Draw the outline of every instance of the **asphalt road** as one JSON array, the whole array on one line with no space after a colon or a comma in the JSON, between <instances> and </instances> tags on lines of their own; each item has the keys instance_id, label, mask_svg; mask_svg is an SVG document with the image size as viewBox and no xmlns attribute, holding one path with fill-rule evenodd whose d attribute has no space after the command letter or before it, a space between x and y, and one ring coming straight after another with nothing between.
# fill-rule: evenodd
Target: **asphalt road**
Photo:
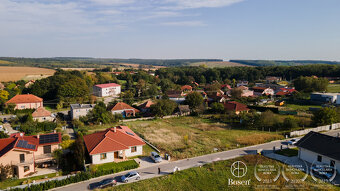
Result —
<instances>
[{"instance_id":1,"label":"asphalt road","mask_svg":"<svg viewBox=\"0 0 340 191\"><path fill-rule=\"evenodd\" d=\"M148 167L135 169L141 176L141 180L146 179L152 178L164 175L171 173L176 166L180 168L180 170L186 169L199 166L208 163L219 160L225 160L239 157L244 155L251 154L256 154L258 150L268 151L273 149L274 146L278 150L282 144L283 148L287 147L285 139L276 141L237 149L200 156L187 159L179 160L164 164L156 164ZM122 184L127 184L120 182L120 177L128 172L128 171L118 173L104 176L96 178L86 181L69 185L62 187L54 189L52 190L69 191L74 191L87 190L87 186L92 183L97 182L110 177L115 177L118 183L117 185ZM324 133L332 136L336 136L340 133L340 129L331 131ZM161 174L158 174L158 166L161 170ZM135 181L129 181L130 183Z\"/></svg>"}]
</instances>

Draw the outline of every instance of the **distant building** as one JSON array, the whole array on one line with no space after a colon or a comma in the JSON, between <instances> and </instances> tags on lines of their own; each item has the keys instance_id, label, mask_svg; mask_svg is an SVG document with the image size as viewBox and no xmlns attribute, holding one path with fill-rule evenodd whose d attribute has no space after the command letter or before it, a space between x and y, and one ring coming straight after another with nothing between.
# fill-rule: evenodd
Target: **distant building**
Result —
<instances>
[{"instance_id":1,"label":"distant building","mask_svg":"<svg viewBox=\"0 0 340 191\"><path fill-rule=\"evenodd\" d=\"M337 98L340 94L338 93L312 93L310 96L311 101L315 102L328 103L336 103Z\"/></svg>"},{"instance_id":2,"label":"distant building","mask_svg":"<svg viewBox=\"0 0 340 191\"><path fill-rule=\"evenodd\" d=\"M224 102L224 106L225 110L235 112L237 114L239 114L241 112L248 112L250 110L247 106L247 105L234 101L230 101L225 103Z\"/></svg>"},{"instance_id":3,"label":"distant building","mask_svg":"<svg viewBox=\"0 0 340 191\"><path fill-rule=\"evenodd\" d=\"M6 105L9 104L14 104L16 105L14 109L22 110L23 109L36 109L40 107L43 107L43 99L32 94L23 94L21 95L17 95L12 98L8 101L7 100Z\"/></svg>"},{"instance_id":4,"label":"distant building","mask_svg":"<svg viewBox=\"0 0 340 191\"><path fill-rule=\"evenodd\" d=\"M3 90L5 87L1 82L0 85L0 90Z\"/></svg>"},{"instance_id":5,"label":"distant building","mask_svg":"<svg viewBox=\"0 0 340 191\"><path fill-rule=\"evenodd\" d=\"M53 117L51 112L47 110L43 107L40 107L36 109L32 114L33 120L40 122L49 121L54 121L55 118Z\"/></svg>"},{"instance_id":6,"label":"distant building","mask_svg":"<svg viewBox=\"0 0 340 191\"><path fill-rule=\"evenodd\" d=\"M282 81L282 77L270 76L266 76L266 82L268 83L272 83Z\"/></svg>"},{"instance_id":7,"label":"distant building","mask_svg":"<svg viewBox=\"0 0 340 191\"><path fill-rule=\"evenodd\" d=\"M105 97L109 96L118 97L121 92L121 85L114 83L109 83L107 84L99 84L94 86L93 89L93 94L96 96L101 97Z\"/></svg>"},{"instance_id":8,"label":"distant building","mask_svg":"<svg viewBox=\"0 0 340 191\"><path fill-rule=\"evenodd\" d=\"M70 111L71 119L79 119L79 117L84 116L86 116L89 112L90 111L94 108L95 104L72 104L70 105L71 109Z\"/></svg>"},{"instance_id":9,"label":"distant building","mask_svg":"<svg viewBox=\"0 0 340 191\"><path fill-rule=\"evenodd\" d=\"M256 96L267 95L274 95L275 93L273 89L272 88L260 87L254 87L252 88L254 92L255 97Z\"/></svg>"},{"instance_id":10,"label":"distant building","mask_svg":"<svg viewBox=\"0 0 340 191\"><path fill-rule=\"evenodd\" d=\"M250 82L246 81L239 81L238 83L237 81L236 87L243 86L248 86L248 83Z\"/></svg>"},{"instance_id":11,"label":"distant building","mask_svg":"<svg viewBox=\"0 0 340 191\"><path fill-rule=\"evenodd\" d=\"M24 85L26 89L27 88L28 88L35 83L35 80L31 80Z\"/></svg>"},{"instance_id":12,"label":"distant building","mask_svg":"<svg viewBox=\"0 0 340 191\"><path fill-rule=\"evenodd\" d=\"M110 110L111 110L112 114L120 114L124 117L131 117L137 115L135 114L141 112L137 109L136 109L129 105L123 102L118 102L117 104L113 106Z\"/></svg>"},{"instance_id":13,"label":"distant building","mask_svg":"<svg viewBox=\"0 0 340 191\"><path fill-rule=\"evenodd\" d=\"M182 91L178 90L168 90L166 93L169 99L170 100L174 101L179 104L184 102L185 100L184 93L183 95Z\"/></svg>"},{"instance_id":14,"label":"distant building","mask_svg":"<svg viewBox=\"0 0 340 191\"><path fill-rule=\"evenodd\" d=\"M150 108L152 104L153 105L155 103L150 100L147 101L137 107L142 111L140 112L147 113L145 112L150 112Z\"/></svg>"},{"instance_id":15,"label":"distant building","mask_svg":"<svg viewBox=\"0 0 340 191\"><path fill-rule=\"evenodd\" d=\"M181 87L181 91L184 93L186 93L191 92L193 88L191 88L193 87L189 85L185 85Z\"/></svg>"}]
</instances>

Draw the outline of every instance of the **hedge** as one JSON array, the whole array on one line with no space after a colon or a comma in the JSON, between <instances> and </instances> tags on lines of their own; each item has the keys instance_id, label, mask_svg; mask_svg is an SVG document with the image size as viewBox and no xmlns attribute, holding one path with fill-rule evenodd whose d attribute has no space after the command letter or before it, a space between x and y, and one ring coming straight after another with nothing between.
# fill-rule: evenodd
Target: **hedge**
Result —
<instances>
[{"instance_id":1,"label":"hedge","mask_svg":"<svg viewBox=\"0 0 340 191\"><path fill-rule=\"evenodd\" d=\"M109 174L117 173L118 172L137 168L139 165L133 160L129 160L131 161L127 161L118 163L111 168L106 170L98 170L94 172L86 171L88 172L81 172L75 175L76 176L71 176L65 179L61 180L54 180L46 182L39 184L35 184L24 188L20 188L10 189L13 191L38 191L47 190L58 187L87 180L97 177Z\"/></svg>"}]
</instances>

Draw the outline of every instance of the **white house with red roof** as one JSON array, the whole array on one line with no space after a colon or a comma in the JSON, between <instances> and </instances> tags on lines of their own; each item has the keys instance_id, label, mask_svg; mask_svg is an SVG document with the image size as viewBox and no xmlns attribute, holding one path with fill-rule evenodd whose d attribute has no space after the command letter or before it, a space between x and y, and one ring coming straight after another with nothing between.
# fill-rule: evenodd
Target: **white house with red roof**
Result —
<instances>
[{"instance_id":1,"label":"white house with red roof","mask_svg":"<svg viewBox=\"0 0 340 191\"><path fill-rule=\"evenodd\" d=\"M54 121L55 119L55 118L50 111L46 110L44 107L40 107L36 109L32 114L33 120L40 122L49 121Z\"/></svg>"},{"instance_id":2,"label":"white house with red roof","mask_svg":"<svg viewBox=\"0 0 340 191\"><path fill-rule=\"evenodd\" d=\"M91 159L93 164L99 164L124 160L128 157L138 156L143 154L143 146L146 143L127 126L116 126L118 127L109 128L103 131L98 132L84 136L84 140L86 148Z\"/></svg>"},{"instance_id":3,"label":"white house with red roof","mask_svg":"<svg viewBox=\"0 0 340 191\"><path fill-rule=\"evenodd\" d=\"M20 95L17 95L12 98L6 102L6 105L11 104L15 104L15 108L14 109L22 110L23 109L36 109L40 107L43 107L43 99L32 94L24 94Z\"/></svg>"},{"instance_id":4,"label":"white house with red roof","mask_svg":"<svg viewBox=\"0 0 340 191\"><path fill-rule=\"evenodd\" d=\"M99 84L94 86L93 89L93 94L96 96L101 97L105 97L109 96L118 97L121 92L121 85L114 83L108 83L106 84Z\"/></svg>"},{"instance_id":5,"label":"white house with red roof","mask_svg":"<svg viewBox=\"0 0 340 191\"><path fill-rule=\"evenodd\" d=\"M16 133L7 138L0 139L0 164L6 165L10 165L13 169L13 176L17 176L19 178L23 178L35 172L37 166L44 166L47 162L51 162L53 160L52 153L54 150L58 149L61 142L61 133L52 133L39 135L29 136L24 136L24 133Z\"/></svg>"},{"instance_id":6,"label":"white house with red roof","mask_svg":"<svg viewBox=\"0 0 340 191\"><path fill-rule=\"evenodd\" d=\"M119 102L115 104L110 110L114 116L116 114L120 114L124 117L134 117L137 113L141 112L138 109L134 108L131 106L123 102Z\"/></svg>"}]
</instances>

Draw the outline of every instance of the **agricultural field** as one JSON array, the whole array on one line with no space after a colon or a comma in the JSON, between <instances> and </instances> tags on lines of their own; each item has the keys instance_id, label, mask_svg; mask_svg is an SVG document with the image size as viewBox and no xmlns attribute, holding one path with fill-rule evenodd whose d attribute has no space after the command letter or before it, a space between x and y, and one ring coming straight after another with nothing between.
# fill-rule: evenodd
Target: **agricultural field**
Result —
<instances>
[{"instance_id":1,"label":"agricultural field","mask_svg":"<svg viewBox=\"0 0 340 191\"><path fill-rule=\"evenodd\" d=\"M44 78L51 76L55 73L55 70L42 68L32 67L16 67L0 66L0 82L16 81L21 80L34 80Z\"/></svg>"},{"instance_id":2,"label":"agricultural field","mask_svg":"<svg viewBox=\"0 0 340 191\"><path fill-rule=\"evenodd\" d=\"M199 66L203 65L209 67L209 68L220 67L235 67L239 66L250 67L249 65L239 64L241 63L230 62L225 61L221 62L199 62L188 64L191 66Z\"/></svg>"},{"instance_id":3,"label":"agricultural field","mask_svg":"<svg viewBox=\"0 0 340 191\"><path fill-rule=\"evenodd\" d=\"M326 92L335 93L340 93L340 84L329 84L327 88L328 91Z\"/></svg>"},{"instance_id":4,"label":"agricultural field","mask_svg":"<svg viewBox=\"0 0 340 191\"><path fill-rule=\"evenodd\" d=\"M142 191L146 190L150 191L169 190L207 190L211 191L220 190L238 190L242 191L255 190L310 190L327 190L331 191L340 190L339 188L329 184L315 182L309 175L306 180L298 183L287 183L282 174L279 177L274 183L267 184L258 181L254 175L256 163L260 161L266 164L276 164L281 167L286 167L286 165L267 158L260 155L247 155L235 159L224 161L220 161L205 165L201 167L197 167L177 172L176 173L160 177L144 180L130 184L120 185L105 189L105 191ZM235 178L231 172L231 165L236 161L242 161L247 167L247 171L244 177L240 178ZM228 185L229 179L238 180L250 180L249 186L242 186ZM272 189L265 189L266 186L271 186ZM301 173L301 177L306 174ZM287 175L288 179L292 176Z\"/></svg>"},{"instance_id":5,"label":"agricultural field","mask_svg":"<svg viewBox=\"0 0 340 191\"><path fill-rule=\"evenodd\" d=\"M211 120L197 117L177 117L179 118L159 119L144 121L138 121L122 123L121 125L127 125L135 132L148 141L153 144L164 153L169 153L173 158L180 159L212 153L216 148L219 151L234 149L240 147L259 144L283 138L283 136L273 132L266 132L251 130L232 129L225 124L209 121ZM96 126L91 132L98 130L98 126ZM107 127L102 127L103 128L109 128Z\"/></svg>"}]
</instances>

